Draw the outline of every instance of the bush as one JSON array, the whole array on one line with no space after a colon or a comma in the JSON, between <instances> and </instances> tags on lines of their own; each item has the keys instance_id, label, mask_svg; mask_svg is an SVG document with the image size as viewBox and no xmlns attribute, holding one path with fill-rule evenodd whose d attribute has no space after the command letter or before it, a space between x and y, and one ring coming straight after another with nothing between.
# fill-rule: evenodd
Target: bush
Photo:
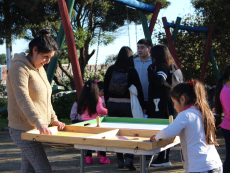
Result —
<instances>
[{"instance_id":1,"label":"bush","mask_svg":"<svg viewBox=\"0 0 230 173\"><path fill-rule=\"evenodd\" d=\"M61 94L57 94L57 96L53 97L52 103L54 111L55 111L58 118L58 119L62 119L69 118L70 120L70 115L71 109L73 105L76 98L76 93L72 93L68 94L63 94L61 97Z\"/></svg>"}]
</instances>

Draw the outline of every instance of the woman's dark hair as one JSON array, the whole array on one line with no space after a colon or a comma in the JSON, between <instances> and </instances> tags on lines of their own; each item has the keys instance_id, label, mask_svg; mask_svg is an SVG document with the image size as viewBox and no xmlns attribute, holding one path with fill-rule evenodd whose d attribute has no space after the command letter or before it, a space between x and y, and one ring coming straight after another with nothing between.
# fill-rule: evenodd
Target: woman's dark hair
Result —
<instances>
[{"instance_id":1,"label":"woman's dark hair","mask_svg":"<svg viewBox=\"0 0 230 173\"><path fill-rule=\"evenodd\" d=\"M151 56L152 60L156 66L157 65L163 64L170 67L171 67L173 63L174 64L176 65L172 56L168 48L166 48L168 47L162 44L158 44L160 45L157 45L151 48Z\"/></svg>"},{"instance_id":2,"label":"woman's dark hair","mask_svg":"<svg viewBox=\"0 0 230 173\"><path fill-rule=\"evenodd\" d=\"M215 137L215 119L209 107L208 100L207 102L206 95L206 91L203 85L200 81L196 80L194 80L191 85L188 83L182 83L175 86L172 90L170 94L173 99L180 103L180 99L182 95L185 97L185 106L190 106L188 105L194 104L200 111L202 115L202 118L204 130L206 136L206 140L207 144L213 144L218 145L218 144Z\"/></svg>"},{"instance_id":3,"label":"woman's dark hair","mask_svg":"<svg viewBox=\"0 0 230 173\"><path fill-rule=\"evenodd\" d=\"M120 50L118 54L117 59L114 65L115 66L115 70L117 70L121 69L125 72L127 72L129 68L130 67L134 67L133 57L133 53L131 49L132 48L126 47L128 46L123 46Z\"/></svg>"},{"instance_id":4,"label":"woman's dark hair","mask_svg":"<svg viewBox=\"0 0 230 173\"><path fill-rule=\"evenodd\" d=\"M95 113L97 112L96 110L97 102L98 104L99 93L99 89L97 84L94 80L90 80L86 82L81 92L78 102L77 113L81 115L86 111L84 110L88 110L88 113L90 117Z\"/></svg>"},{"instance_id":5,"label":"woman's dark hair","mask_svg":"<svg viewBox=\"0 0 230 173\"><path fill-rule=\"evenodd\" d=\"M59 49L57 44L55 40L50 36L51 30L49 29L43 29L39 31L39 36L33 39L29 44L29 55L32 56L33 54L33 48L35 47L37 48L37 52L40 53L48 53L52 51L55 51L55 55L57 54Z\"/></svg>"},{"instance_id":6,"label":"woman's dark hair","mask_svg":"<svg viewBox=\"0 0 230 173\"><path fill-rule=\"evenodd\" d=\"M100 82L97 82L99 90L99 91L104 89L104 82L102 81L98 81Z\"/></svg>"},{"instance_id":7,"label":"woman's dark hair","mask_svg":"<svg viewBox=\"0 0 230 173\"><path fill-rule=\"evenodd\" d=\"M228 82L230 75L230 65L229 65L225 68L224 73L218 81L217 81L215 93L215 113L220 116L221 116L222 112L223 112L223 108L220 100L220 94L224 84L226 83L227 80Z\"/></svg>"}]
</instances>

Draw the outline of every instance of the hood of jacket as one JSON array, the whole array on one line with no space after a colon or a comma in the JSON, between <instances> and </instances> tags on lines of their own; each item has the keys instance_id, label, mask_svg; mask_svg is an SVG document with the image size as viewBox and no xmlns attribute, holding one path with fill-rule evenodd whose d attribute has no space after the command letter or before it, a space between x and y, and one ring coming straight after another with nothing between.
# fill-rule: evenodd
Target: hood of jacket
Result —
<instances>
[{"instance_id":1,"label":"hood of jacket","mask_svg":"<svg viewBox=\"0 0 230 173\"><path fill-rule=\"evenodd\" d=\"M30 62L27 57L28 55L28 53L20 52L22 53L17 54L19 53L14 54L14 57L11 63L12 64L18 61L22 62L28 66L30 68L37 71L37 70Z\"/></svg>"}]
</instances>

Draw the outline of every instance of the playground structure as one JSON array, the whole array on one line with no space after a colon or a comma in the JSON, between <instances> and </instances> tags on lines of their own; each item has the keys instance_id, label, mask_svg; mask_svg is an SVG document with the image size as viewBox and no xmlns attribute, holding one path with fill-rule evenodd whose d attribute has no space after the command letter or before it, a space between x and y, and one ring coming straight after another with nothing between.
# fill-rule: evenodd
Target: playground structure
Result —
<instances>
[{"instance_id":1,"label":"playground structure","mask_svg":"<svg viewBox=\"0 0 230 173\"><path fill-rule=\"evenodd\" d=\"M75 85L77 93L80 93L82 89L83 85L82 77L79 62L74 40L73 33L70 21L70 14L72 14L72 11L75 0L58 0L59 8L62 20L59 31L58 36L56 41L61 51L66 36L67 44L71 63L73 72ZM211 47L211 41L212 37L213 25L208 28L204 28L192 27L180 25L180 18L177 18L176 24L171 23L167 22L166 17L162 18L170 50L178 67L181 69L180 63L177 54L175 47L176 40L177 34L179 29L190 31L199 32L203 32L206 42L206 48L204 61L201 74L200 80L204 81L206 67L208 61L209 53L210 51L211 61L214 68L217 80L220 76ZM111 1L129 6L138 10L142 24L143 29L145 37L150 41L153 46L151 37L159 12L161 7L161 3L157 2L155 6L144 3L140 1L134 0L111 0ZM50 83L52 82L55 73L57 68L58 61L60 54L52 58L49 64L47 71L47 76ZM148 27L147 19L144 12L153 13L151 21ZM55 93L64 90L64 87L60 86L57 86L53 89ZM0 113L7 110L7 106L0 108ZM169 30L170 27L174 28L173 37ZM80 95L81 94L77 94L79 98Z\"/></svg>"},{"instance_id":2,"label":"playground structure","mask_svg":"<svg viewBox=\"0 0 230 173\"><path fill-rule=\"evenodd\" d=\"M175 24L167 22L167 21L166 17L163 17L162 19L164 26L165 31L167 39L170 49L172 55L178 67L181 69L181 67L177 53L175 47L177 35L179 29L188 31L192 31L198 33L203 32L205 41L206 41L206 46L205 55L202 68L200 79L201 82L204 82L206 68L207 66L209 55L210 52L211 60L212 64L217 78L218 80L220 78L220 74L216 63L215 58L212 51L211 46L212 35L214 26L213 24L210 24L209 28L201 27L195 27L180 25L181 18L179 17L178 16ZM173 35L171 35L169 28L171 27L174 28Z\"/></svg>"}]
</instances>

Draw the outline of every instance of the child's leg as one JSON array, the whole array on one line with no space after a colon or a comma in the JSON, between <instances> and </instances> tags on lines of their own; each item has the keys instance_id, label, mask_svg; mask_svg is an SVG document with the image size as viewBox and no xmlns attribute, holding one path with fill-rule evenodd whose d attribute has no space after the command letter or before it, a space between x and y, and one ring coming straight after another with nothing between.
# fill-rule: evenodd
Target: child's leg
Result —
<instances>
[{"instance_id":1,"label":"child's leg","mask_svg":"<svg viewBox=\"0 0 230 173\"><path fill-rule=\"evenodd\" d=\"M86 150L86 158L88 156L92 157L92 152L94 151L90 150Z\"/></svg>"},{"instance_id":2,"label":"child's leg","mask_svg":"<svg viewBox=\"0 0 230 173\"><path fill-rule=\"evenodd\" d=\"M100 151L100 155L104 157L106 156L106 152L104 151Z\"/></svg>"}]
</instances>

